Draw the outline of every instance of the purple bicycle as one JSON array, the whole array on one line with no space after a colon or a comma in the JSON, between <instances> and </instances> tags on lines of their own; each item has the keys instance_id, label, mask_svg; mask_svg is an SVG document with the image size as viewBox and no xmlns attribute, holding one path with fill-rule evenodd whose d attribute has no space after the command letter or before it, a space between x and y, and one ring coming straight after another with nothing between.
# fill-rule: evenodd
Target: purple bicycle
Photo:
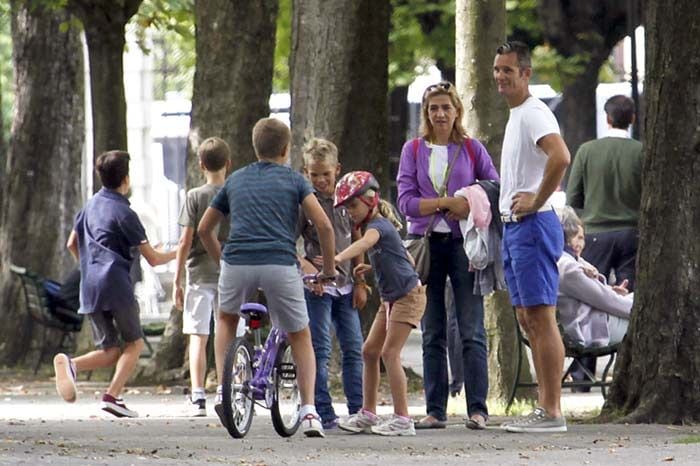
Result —
<instances>
[{"instance_id":1,"label":"purple bicycle","mask_svg":"<svg viewBox=\"0 0 700 466\"><path fill-rule=\"evenodd\" d=\"M261 340L261 327L263 316L268 312L266 306L256 303L246 303L241 306L241 315L248 317L248 324L254 336L254 347L243 337L239 337L234 340L228 350L225 358L222 385L223 390L220 420L233 438L243 438L250 429L256 405L270 410L274 428L280 436L287 437L294 435L300 424L299 414L301 403L297 382L296 370L286 332L272 327L263 347Z\"/></svg>"}]
</instances>

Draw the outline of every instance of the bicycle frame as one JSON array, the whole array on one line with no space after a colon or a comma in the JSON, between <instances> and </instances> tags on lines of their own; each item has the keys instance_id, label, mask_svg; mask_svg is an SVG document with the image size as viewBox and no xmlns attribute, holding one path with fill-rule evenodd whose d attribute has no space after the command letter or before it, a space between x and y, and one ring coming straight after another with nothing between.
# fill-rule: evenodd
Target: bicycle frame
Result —
<instances>
[{"instance_id":1,"label":"bicycle frame","mask_svg":"<svg viewBox=\"0 0 700 466\"><path fill-rule=\"evenodd\" d=\"M255 344L254 348L253 369L253 378L248 383L249 395L253 400L260 401L264 400L267 402L268 387L272 384L274 367L278 350L281 344L287 337L286 332L280 330L274 327L272 327L263 347L261 343L260 329L255 329L254 334Z\"/></svg>"}]
</instances>

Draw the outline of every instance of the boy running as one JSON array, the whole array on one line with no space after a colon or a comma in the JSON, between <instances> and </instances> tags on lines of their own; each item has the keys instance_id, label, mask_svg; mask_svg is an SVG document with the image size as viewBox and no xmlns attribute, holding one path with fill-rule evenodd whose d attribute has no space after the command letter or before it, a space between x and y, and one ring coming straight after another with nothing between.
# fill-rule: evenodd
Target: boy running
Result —
<instances>
[{"instance_id":1,"label":"boy running","mask_svg":"<svg viewBox=\"0 0 700 466\"><path fill-rule=\"evenodd\" d=\"M137 417L138 413L127 408L120 396L124 386L134 369L144 345L138 307L129 271L133 261L132 248L137 248L151 266L162 265L175 258L175 251L165 252L153 248L147 240L144 228L126 197L130 189L129 168L130 155L122 151L110 151L100 155L96 162L96 168L103 186L77 215L74 228L69 237L67 247L80 265L81 276L80 293L80 313L89 315L95 346L99 349L73 359L62 353L57 354L54 358L57 391L67 402L73 402L77 399L76 374L80 371L89 371L100 368L116 367L111 383L102 398L101 409L118 417Z\"/></svg>"}]
</instances>

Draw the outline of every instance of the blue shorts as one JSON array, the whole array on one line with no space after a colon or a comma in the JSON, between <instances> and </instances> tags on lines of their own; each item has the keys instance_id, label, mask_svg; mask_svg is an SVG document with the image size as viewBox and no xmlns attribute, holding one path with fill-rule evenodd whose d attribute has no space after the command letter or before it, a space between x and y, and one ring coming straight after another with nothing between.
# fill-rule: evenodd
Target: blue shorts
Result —
<instances>
[{"instance_id":1,"label":"blue shorts","mask_svg":"<svg viewBox=\"0 0 700 466\"><path fill-rule=\"evenodd\" d=\"M532 307L540 305L556 306L559 281L557 262L563 251L564 241L563 230L557 216L553 210L532 214L522 218L520 222L504 224L503 247L503 256L505 276L512 304L517 307Z\"/></svg>"}]
</instances>

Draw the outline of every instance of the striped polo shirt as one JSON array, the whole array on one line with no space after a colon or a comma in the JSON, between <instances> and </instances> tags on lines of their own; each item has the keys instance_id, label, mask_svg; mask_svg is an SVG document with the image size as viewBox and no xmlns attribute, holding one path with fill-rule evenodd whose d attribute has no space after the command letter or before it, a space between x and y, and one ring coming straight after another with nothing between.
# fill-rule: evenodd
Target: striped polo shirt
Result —
<instances>
[{"instance_id":1,"label":"striped polo shirt","mask_svg":"<svg viewBox=\"0 0 700 466\"><path fill-rule=\"evenodd\" d=\"M299 173L287 166L265 161L259 161L246 166L232 173L228 178L224 186L214 198L210 206L230 217L230 226L229 235L222 252L222 258L228 265L297 265L295 233L301 204L305 197L313 193L310 183Z\"/></svg>"}]
</instances>

